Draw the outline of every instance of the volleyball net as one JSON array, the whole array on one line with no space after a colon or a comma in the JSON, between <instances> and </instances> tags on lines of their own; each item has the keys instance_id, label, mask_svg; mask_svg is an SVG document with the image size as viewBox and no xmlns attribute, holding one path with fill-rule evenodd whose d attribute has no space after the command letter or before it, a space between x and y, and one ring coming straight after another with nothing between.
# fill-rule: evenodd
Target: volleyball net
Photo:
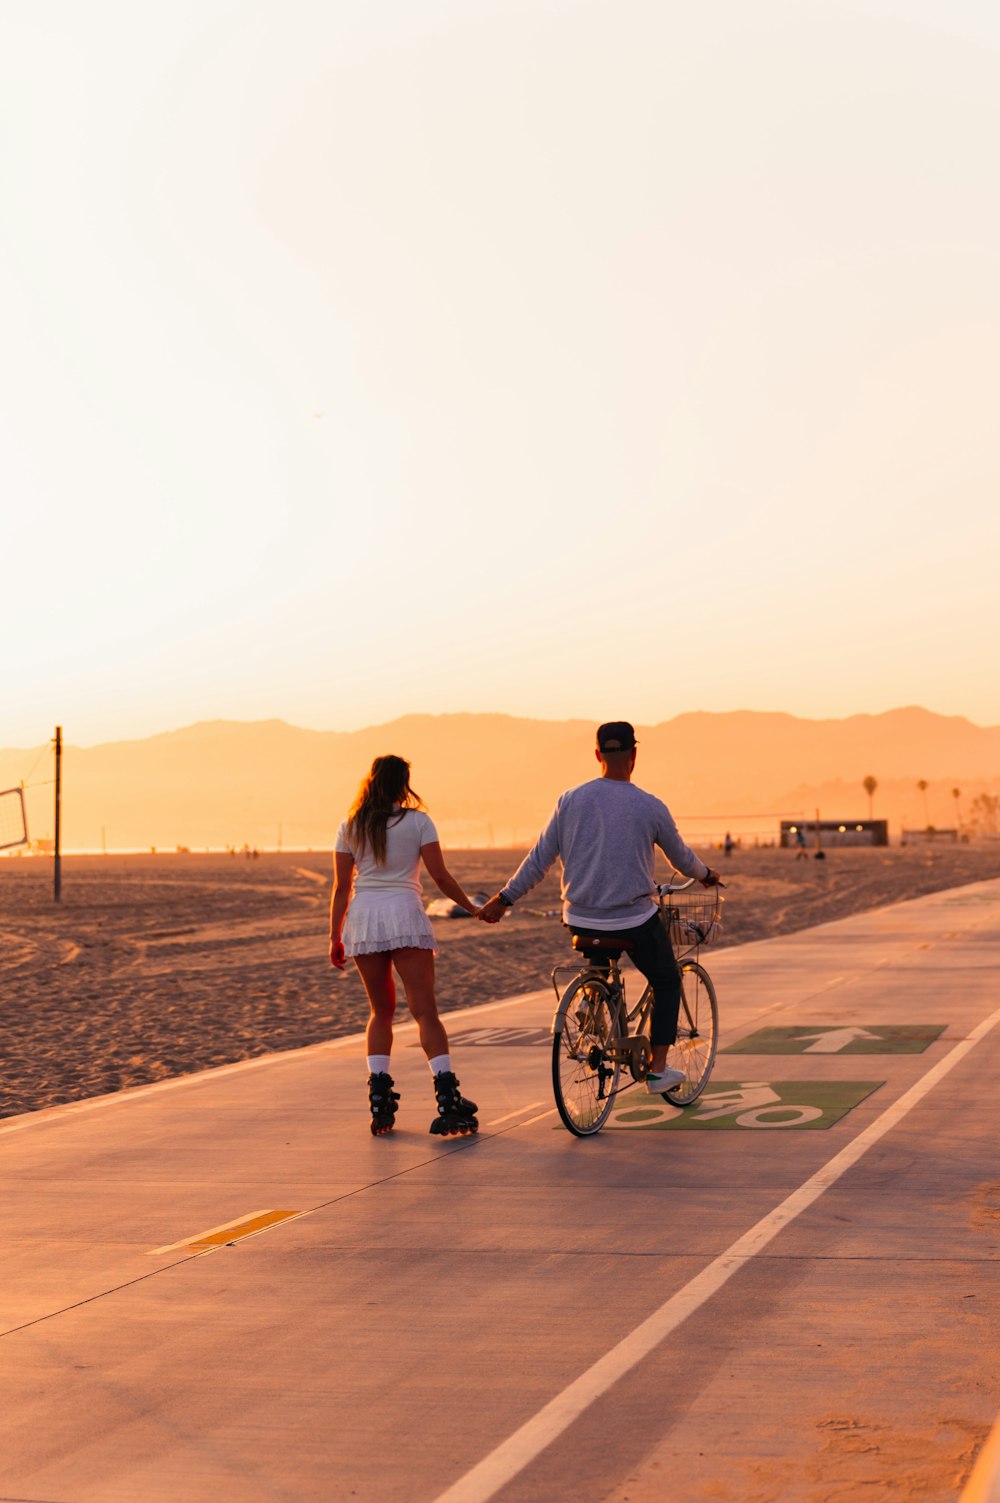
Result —
<instances>
[{"instance_id":1,"label":"volleyball net","mask_svg":"<svg viewBox=\"0 0 1000 1503\"><path fill-rule=\"evenodd\" d=\"M23 790L19 787L0 791L0 850L27 843L28 837L25 804Z\"/></svg>"}]
</instances>

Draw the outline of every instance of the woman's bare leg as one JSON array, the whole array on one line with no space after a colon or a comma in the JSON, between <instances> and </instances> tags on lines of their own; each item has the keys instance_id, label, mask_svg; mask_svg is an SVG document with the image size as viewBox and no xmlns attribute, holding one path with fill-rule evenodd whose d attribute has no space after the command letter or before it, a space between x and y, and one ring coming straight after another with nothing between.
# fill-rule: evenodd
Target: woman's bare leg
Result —
<instances>
[{"instance_id":1,"label":"woman's bare leg","mask_svg":"<svg viewBox=\"0 0 1000 1503\"><path fill-rule=\"evenodd\" d=\"M411 947L392 951L392 960L403 983L409 1009L417 1023L420 1043L428 1059L448 1053L447 1033L438 1015L435 996L435 980L434 957L433 951Z\"/></svg>"},{"instance_id":2,"label":"woman's bare leg","mask_svg":"<svg viewBox=\"0 0 1000 1503\"><path fill-rule=\"evenodd\" d=\"M392 968L392 956L388 951L374 954L355 956L355 962L362 979L370 1003L371 1013L366 1032L366 1050L368 1055L390 1055L392 1046L393 1034L393 1018L396 1006L396 991Z\"/></svg>"}]
</instances>

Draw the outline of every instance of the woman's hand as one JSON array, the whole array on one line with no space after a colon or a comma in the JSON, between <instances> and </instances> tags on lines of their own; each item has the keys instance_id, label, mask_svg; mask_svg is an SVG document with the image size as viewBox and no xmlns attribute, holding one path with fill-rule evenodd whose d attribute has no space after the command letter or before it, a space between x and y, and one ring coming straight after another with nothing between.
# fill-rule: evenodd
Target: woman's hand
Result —
<instances>
[{"instance_id":1,"label":"woman's hand","mask_svg":"<svg viewBox=\"0 0 1000 1503\"><path fill-rule=\"evenodd\" d=\"M508 906L500 902L499 894L495 896L477 910L476 917L488 924L497 924L502 920L508 910Z\"/></svg>"},{"instance_id":2,"label":"woman's hand","mask_svg":"<svg viewBox=\"0 0 1000 1503\"><path fill-rule=\"evenodd\" d=\"M339 970L344 970L346 967L346 959L342 939L338 936L331 936L329 950L331 966Z\"/></svg>"}]
</instances>

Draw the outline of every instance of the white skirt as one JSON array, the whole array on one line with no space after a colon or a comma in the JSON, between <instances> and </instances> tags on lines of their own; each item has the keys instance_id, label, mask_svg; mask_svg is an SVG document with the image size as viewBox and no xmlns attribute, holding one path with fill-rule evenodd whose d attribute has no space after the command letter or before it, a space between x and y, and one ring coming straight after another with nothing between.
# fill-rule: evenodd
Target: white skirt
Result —
<instances>
[{"instance_id":1,"label":"white skirt","mask_svg":"<svg viewBox=\"0 0 1000 1503\"><path fill-rule=\"evenodd\" d=\"M343 941L346 956L381 953L403 948L435 950L434 933L419 896L414 892L369 892L356 893L350 904L343 931Z\"/></svg>"}]
</instances>

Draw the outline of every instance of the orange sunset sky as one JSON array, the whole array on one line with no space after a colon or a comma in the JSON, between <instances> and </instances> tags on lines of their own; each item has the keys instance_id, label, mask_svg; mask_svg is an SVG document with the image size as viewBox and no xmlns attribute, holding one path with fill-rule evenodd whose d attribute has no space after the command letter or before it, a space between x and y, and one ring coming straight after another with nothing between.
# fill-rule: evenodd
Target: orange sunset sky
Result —
<instances>
[{"instance_id":1,"label":"orange sunset sky","mask_svg":"<svg viewBox=\"0 0 1000 1503\"><path fill-rule=\"evenodd\" d=\"M996 645L1000 204L994 156L1000 133L1000 10L982 0L711 0L695 6L664 0L171 0L55 1L7 9L0 81L4 101L0 385L4 561L3 745L38 746L58 720L77 744L137 736L207 718L276 718L345 731L408 713L493 710L552 719L626 713L648 724L687 710L770 709L834 717L916 703L986 725L1000 722Z\"/></svg>"}]
</instances>

